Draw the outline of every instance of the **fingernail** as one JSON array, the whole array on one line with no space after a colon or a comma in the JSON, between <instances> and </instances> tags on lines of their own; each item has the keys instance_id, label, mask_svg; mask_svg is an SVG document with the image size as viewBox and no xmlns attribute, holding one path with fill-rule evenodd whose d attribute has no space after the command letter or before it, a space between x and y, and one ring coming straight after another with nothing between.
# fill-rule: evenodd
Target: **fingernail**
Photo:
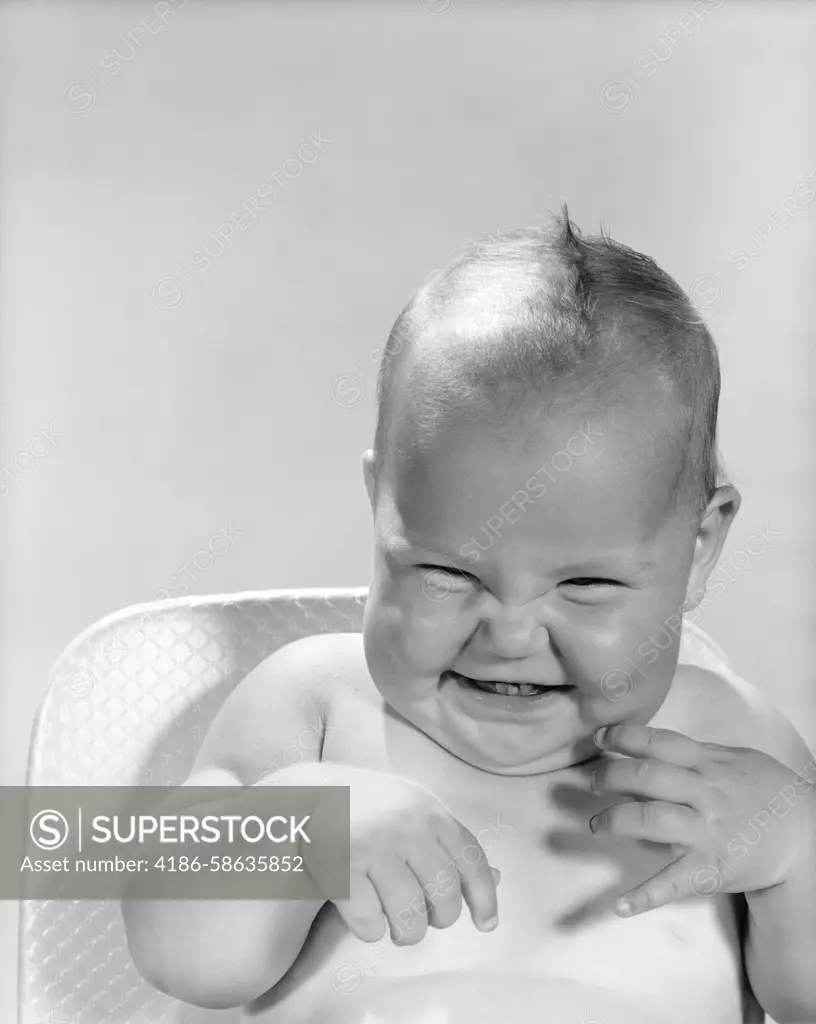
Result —
<instances>
[{"instance_id":1,"label":"fingernail","mask_svg":"<svg viewBox=\"0 0 816 1024\"><path fill-rule=\"evenodd\" d=\"M608 727L600 727L595 733L593 738L596 745L600 747L602 746L605 735L607 731Z\"/></svg>"},{"instance_id":2,"label":"fingernail","mask_svg":"<svg viewBox=\"0 0 816 1024\"><path fill-rule=\"evenodd\" d=\"M490 931L495 930L498 924L498 918L496 914L481 925L481 930L486 931Z\"/></svg>"},{"instance_id":3,"label":"fingernail","mask_svg":"<svg viewBox=\"0 0 816 1024\"><path fill-rule=\"evenodd\" d=\"M616 908L620 916L627 917L633 915L635 908L633 901L629 899L621 899L617 901Z\"/></svg>"},{"instance_id":4,"label":"fingernail","mask_svg":"<svg viewBox=\"0 0 816 1024\"><path fill-rule=\"evenodd\" d=\"M598 816L592 816L589 821L589 828L594 834L598 826Z\"/></svg>"}]
</instances>

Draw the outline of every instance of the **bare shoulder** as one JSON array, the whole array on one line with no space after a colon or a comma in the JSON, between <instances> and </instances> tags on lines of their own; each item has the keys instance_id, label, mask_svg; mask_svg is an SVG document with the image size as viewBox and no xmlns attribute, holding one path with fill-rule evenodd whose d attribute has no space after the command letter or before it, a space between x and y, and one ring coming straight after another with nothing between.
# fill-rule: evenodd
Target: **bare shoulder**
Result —
<instances>
[{"instance_id":1,"label":"bare shoulder","mask_svg":"<svg viewBox=\"0 0 816 1024\"><path fill-rule=\"evenodd\" d=\"M241 681L229 699L236 711L243 713L262 713L267 709L285 704L295 707L318 707L325 710L340 690L351 685L359 672L359 662L363 656L361 635L354 633L330 633L304 637L285 645L274 652L262 662Z\"/></svg>"},{"instance_id":2,"label":"bare shoulder","mask_svg":"<svg viewBox=\"0 0 816 1024\"><path fill-rule=\"evenodd\" d=\"M275 651L242 679L226 700L213 721L199 752L195 769L216 767L232 771L245 785L257 781L259 775L274 769L276 756L287 750L297 749L299 760L319 760L327 722L337 701L353 689L365 663L361 634L333 633L301 638Z\"/></svg>"},{"instance_id":3,"label":"bare shoulder","mask_svg":"<svg viewBox=\"0 0 816 1024\"><path fill-rule=\"evenodd\" d=\"M701 742L709 742L734 747L747 747L760 750L796 771L802 770L813 756L795 727L783 712L756 687L738 677L728 677L698 666L683 664L678 666L673 684L668 718L665 722L666 727L682 732Z\"/></svg>"},{"instance_id":4,"label":"bare shoulder","mask_svg":"<svg viewBox=\"0 0 816 1024\"><path fill-rule=\"evenodd\" d=\"M362 633L326 633L301 638L280 648L267 658L255 671L277 674L283 671L290 674L294 673L311 696L324 696L328 700L339 687L352 685L359 674L361 666L365 664Z\"/></svg>"}]
</instances>

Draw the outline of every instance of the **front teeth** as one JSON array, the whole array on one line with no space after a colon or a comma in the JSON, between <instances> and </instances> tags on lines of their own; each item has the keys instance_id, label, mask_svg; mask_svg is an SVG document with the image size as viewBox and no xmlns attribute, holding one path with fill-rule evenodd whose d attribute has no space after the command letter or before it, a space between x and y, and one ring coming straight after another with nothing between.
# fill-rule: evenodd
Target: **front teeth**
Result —
<instances>
[{"instance_id":1,"label":"front teeth","mask_svg":"<svg viewBox=\"0 0 816 1024\"><path fill-rule=\"evenodd\" d=\"M529 684L495 683L494 685L497 693L504 695L531 695L536 692L536 687Z\"/></svg>"},{"instance_id":2,"label":"front teeth","mask_svg":"<svg viewBox=\"0 0 816 1024\"><path fill-rule=\"evenodd\" d=\"M489 682L485 681L481 682L462 676L458 676L459 680L473 684L475 681L479 688L505 696L532 696L547 692L546 688L542 692L541 688L532 684L517 684L506 682Z\"/></svg>"}]
</instances>

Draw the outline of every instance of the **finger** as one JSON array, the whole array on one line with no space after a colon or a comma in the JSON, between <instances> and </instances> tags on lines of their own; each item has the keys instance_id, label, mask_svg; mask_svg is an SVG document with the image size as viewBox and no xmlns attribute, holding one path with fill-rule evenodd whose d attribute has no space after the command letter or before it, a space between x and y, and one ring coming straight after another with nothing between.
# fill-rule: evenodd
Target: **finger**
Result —
<instances>
[{"instance_id":1,"label":"finger","mask_svg":"<svg viewBox=\"0 0 816 1024\"><path fill-rule=\"evenodd\" d=\"M462 892L458 873L444 869L449 857L441 846L435 844L435 848L409 856L407 863L417 878L422 890L427 910L428 924L433 927L443 929L451 926L459 918L462 908Z\"/></svg>"},{"instance_id":2,"label":"finger","mask_svg":"<svg viewBox=\"0 0 816 1024\"><path fill-rule=\"evenodd\" d=\"M620 723L597 730L594 741L601 749L616 752L632 757L651 758L689 769L695 768L704 757L706 752L704 745L680 733L664 729L656 729L648 726L628 723Z\"/></svg>"},{"instance_id":3,"label":"finger","mask_svg":"<svg viewBox=\"0 0 816 1024\"><path fill-rule=\"evenodd\" d=\"M615 905L616 915L623 917L632 917L668 904L691 895L713 895L716 889L705 892L696 891L695 880L701 869L711 869L711 865L700 865L697 855L688 854L681 857L654 876L617 899Z\"/></svg>"},{"instance_id":4,"label":"finger","mask_svg":"<svg viewBox=\"0 0 816 1024\"><path fill-rule=\"evenodd\" d=\"M681 844L686 847L705 842L705 829L702 817L694 810L686 806L663 801L626 801L608 807L591 818L589 825L594 834L621 836L667 844Z\"/></svg>"},{"instance_id":5,"label":"finger","mask_svg":"<svg viewBox=\"0 0 816 1024\"><path fill-rule=\"evenodd\" d=\"M686 805L700 809L705 800L705 785L700 774L690 769L648 758L621 757L601 760L590 778L590 789L597 793L612 792L644 797Z\"/></svg>"},{"instance_id":6,"label":"finger","mask_svg":"<svg viewBox=\"0 0 816 1024\"><path fill-rule=\"evenodd\" d=\"M384 855L378 862L369 868L368 875L378 896L390 928L391 939L397 945L412 945L418 942L425 936L427 929L427 917L424 897L419 881L406 862L393 855Z\"/></svg>"},{"instance_id":7,"label":"finger","mask_svg":"<svg viewBox=\"0 0 816 1024\"><path fill-rule=\"evenodd\" d=\"M377 942L384 936L386 928L386 923L379 897L369 878L362 872L352 869L350 876L350 900L335 901L335 906L351 932L363 942Z\"/></svg>"},{"instance_id":8,"label":"finger","mask_svg":"<svg viewBox=\"0 0 816 1024\"><path fill-rule=\"evenodd\" d=\"M498 914L496 881L484 850L475 837L464 827L460 825L458 842L450 842L448 836L440 837L440 844L451 858L445 870L458 872L463 898L468 907L475 926L482 931L491 931L498 925Z\"/></svg>"}]
</instances>

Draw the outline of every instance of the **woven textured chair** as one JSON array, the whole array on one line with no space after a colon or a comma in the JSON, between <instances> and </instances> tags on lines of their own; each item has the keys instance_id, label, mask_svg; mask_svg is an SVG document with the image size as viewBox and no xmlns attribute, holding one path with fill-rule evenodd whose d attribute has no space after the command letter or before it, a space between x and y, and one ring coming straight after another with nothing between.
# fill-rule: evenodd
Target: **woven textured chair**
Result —
<instances>
[{"instance_id":1,"label":"woven textured chair","mask_svg":"<svg viewBox=\"0 0 816 1024\"><path fill-rule=\"evenodd\" d=\"M129 607L101 620L78 637L57 660L34 724L26 785L178 785L187 777L205 732L227 696L249 671L280 647L300 637L329 632L359 632L367 588L256 592L180 599ZM129 956L117 901L29 901L20 903L19 1024L237 1024L239 1011L199 1009L160 994L140 978ZM725 657L706 634L687 620L682 635L681 660L716 669Z\"/></svg>"},{"instance_id":2,"label":"woven textured chair","mask_svg":"<svg viewBox=\"0 0 816 1024\"><path fill-rule=\"evenodd\" d=\"M366 588L272 591L180 599L134 606L104 618L80 635L57 660L34 724L26 785L178 785L186 778L208 726L230 692L247 673L278 648L298 638L328 632L359 632L361 627ZM205 1010L185 1004L157 992L139 976L128 953L119 905L116 901L22 901L21 905L19 947L19 1024L234 1024L237 1010Z\"/></svg>"}]
</instances>

